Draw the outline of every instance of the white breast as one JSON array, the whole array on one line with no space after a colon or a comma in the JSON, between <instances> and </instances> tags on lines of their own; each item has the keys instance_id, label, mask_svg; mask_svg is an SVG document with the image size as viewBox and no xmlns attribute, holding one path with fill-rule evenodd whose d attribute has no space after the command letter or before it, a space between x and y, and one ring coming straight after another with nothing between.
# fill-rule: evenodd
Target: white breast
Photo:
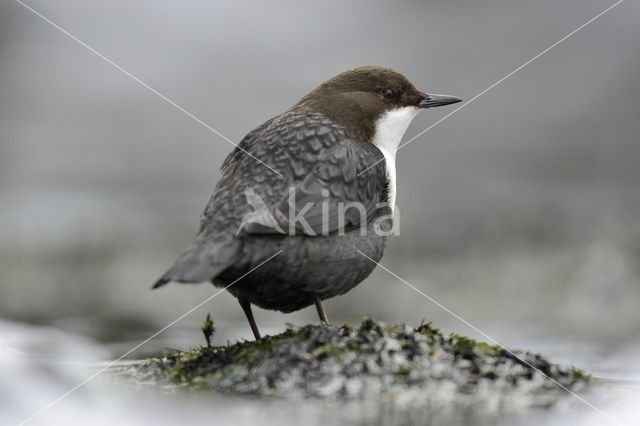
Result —
<instances>
[{"instance_id":1,"label":"white breast","mask_svg":"<svg viewBox=\"0 0 640 426\"><path fill-rule=\"evenodd\" d=\"M379 117L376 123L374 136L372 140L373 144L378 147L384 156L386 164L389 193L389 197L388 201L393 212L395 207L396 191L396 173L395 160L396 152L404 134L413 119L418 113L420 109L416 107L403 107L393 110L389 110Z\"/></svg>"}]
</instances>

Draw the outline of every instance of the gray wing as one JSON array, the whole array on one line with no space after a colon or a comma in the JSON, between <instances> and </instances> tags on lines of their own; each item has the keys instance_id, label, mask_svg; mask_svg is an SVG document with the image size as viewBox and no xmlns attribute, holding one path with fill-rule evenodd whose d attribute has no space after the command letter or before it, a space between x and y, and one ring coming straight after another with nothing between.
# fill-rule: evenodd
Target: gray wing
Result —
<instances>
[{"instance_id":1,"label":"gray wing","mask_svg":"<svg viewBox=\"0 0 640 426\"><path fill-rule=\"evenodd\" d=\"M256 211L244 222L243 230L250 234L277 233L313 236L330 234L349 230L370 222L387 199L387 183L384 177L385 169L382 155L378 149L367 143L355 142L349 139L343 139L335 147L319 154L313 168L298 185L290 187L285 195L270 209L266 205L259 210L252 204Z\"/></svg>"},{"instance_id":2,"label":"gray wing","mask_svg":"<svg viewBox=\"0 0 640 426\"><path fill-rule=\"evenodd\" d=\"M249 215L255 214L255 204L264 204L268 210L275 209L284 213L290 190L294 188L299 200L317 200L322 194L321 189L330 189L333 200L356 201L366 201L369 210L369 202L386 201L386 168L382 153L371 143L353 140L345 129L322 114L303 110L292 110L271 120L249 133L232 153L226 159L222 169L223 174L202 216L199 236L207 240L227 239L236 236ZM280 176L245 153L251 154L283 175ZM360 176L356 175L377 162L379 162ZM309 220L316 222L310 215Z\"/></svg>"},{"instance_id":3,"label":"gray wing","mask_svg":"<svg viewBox=\"0 0 640 426\"><path fill-rule=\"evenodd\" d=\"M222 168L222 175L201 217L199 234L193 244L156 283L155 288L170 281L187 282L200 282L210 280L234 263L241 255L242 244L238 236L239 231L245 236L258 238L260 232L277 232L271 228L246 232L247 218L255 217L255 206L264 211L274 209L284 215L289 188L293 187L301 202L316 201L324 188L330 191L332 201L362 201L366 207L366 217L370 216L375 202L386 200L385 176L386 170L383 160L361 175L356 175L383 158L379 150L369 143L351 140L344 129L322 114L303 110L291 110L266 122L249 133L226 159ZM312 224L311 229L322 231L322 224L314 208L308 215L308 222ZM330 214L331 229L336 228L337 218L333 209ZM357 225L358 219L354 216L349 218L349 226ZM271 169L258 162L256 158L269 165Z\"/></svg>"}]
</instances>

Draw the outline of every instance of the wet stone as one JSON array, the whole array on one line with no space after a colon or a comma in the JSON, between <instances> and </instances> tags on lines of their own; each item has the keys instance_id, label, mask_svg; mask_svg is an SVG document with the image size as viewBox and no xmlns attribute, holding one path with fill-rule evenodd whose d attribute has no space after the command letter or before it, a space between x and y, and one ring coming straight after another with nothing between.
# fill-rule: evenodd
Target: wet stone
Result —
<instances>
[{"instance_id":1,"label":"wet stone","mask_svg":"<svg viewBox=\"0 0 640 426\"><path fill-rule=\"evenodd\" d=\"M152 386L169 392L186 391L208 391L229 394L264 395L286 398L320 398L326 400L376 400L395 401L400 404L513 404L519 406L551 406L568 397L569 393L545 376L542 372L569 390L580 392L590 387L591 377L575 367L562 367L551 363L541 356L522 351L512 351L455 334L445 335L426 323L417 327L390 324L366 318L361 325L291 327L281 334L266 337L259 341L243 341L225 346L199 347L183 352L171 352L130 365L113 369L112 373L121 380L142 386Z\"/></svg>"}]
</instances>

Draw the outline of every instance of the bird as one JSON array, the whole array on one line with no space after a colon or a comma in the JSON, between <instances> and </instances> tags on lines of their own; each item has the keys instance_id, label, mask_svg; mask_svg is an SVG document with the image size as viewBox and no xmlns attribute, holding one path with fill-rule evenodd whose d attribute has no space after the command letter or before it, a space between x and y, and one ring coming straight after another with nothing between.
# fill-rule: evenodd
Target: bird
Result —
<instances>
[{"instance_id":1,"label":"bird","mask_svg":"<svg viewBox=\"0 0 640 426\"><path fill-rule=\"evenodd\" d=\"M379 66L362 66L342 72L319 85L286 111L268 120L248 133L222 163L221 176L201 216L199 230L193 243L155 283L153 289L171 282L186 283L210 282L237 298L256 340L262 339L251 306L288 313L315 305L321 324L329 323L322 301L346 293L362 282L373 270L383 255L388 238L394 230L393 218L396 195L396 151L409 124L421 110L461 102L459 97L426 93L419 90L402 74L390 68Z\"/></svg>"}]
</instances>

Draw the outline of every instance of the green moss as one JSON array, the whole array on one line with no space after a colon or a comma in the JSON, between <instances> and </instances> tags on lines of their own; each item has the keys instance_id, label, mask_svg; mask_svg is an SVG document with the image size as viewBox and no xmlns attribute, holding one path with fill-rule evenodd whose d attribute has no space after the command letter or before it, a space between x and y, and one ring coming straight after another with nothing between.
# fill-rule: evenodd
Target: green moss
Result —
<instances>
[{"instance_id":1,"label":"green moss","mask_svg":"<svg viewBox=\"0 0 640 426\"><path fill-rule=\"evenodd\" d=\"M445 336L428 322L415 327L389 324L366 317L359 326L343 325L339 327L312 325L299 328L290 326L281 334L266 337L259 341L245 341L223 346L197 347L181 352L168 352L157 358L147 359L128 370L140 382L141 378L183 389L208 390L238 394L349 398L403 396L407 398L428 398L433 393L442 399L442 391L469 398L493 398L497 395L520 393L537 401L541 395L549 395L540 405L552 403L560 397L559 388L551 381L533 381L538 369L568 389L586 385L590 379L589 375L574 367L565 368L555 365L538 355L508 351L499 346L475 340L455 333Z\"/></svg>"},{"instance_id":2,"label":"green moss","mask_svg":"<svg viewBox=\"0 0 640 426\"><path fill-rule=\"evenodd\" d=\"M211 347L211 338L212 340L214 333L215 335L215 327L212 319L210 313L207 313L207 314L203 323L201 330L203 333L206 343L207 347Z\"/></svg>"},{"instance_id":3,"label":"green moss","mask_svg":"<svg viewBox=\"0 0 640 426\"><path fill-rule=\"evenodd\" d=\"M471 354L494 355L499 356L504 355L505 351L502 347L484 342L481 342L452 332L449 336L449 340L456 350L461 354Z\"/></svg>"},{"instance_id":4,"label":"green moss","mask_svg":"<svg viewBox=\"0 0 640 426\"><path fill-rule=\"evenodd\" d=\"M570 371L571 375L575 376L578 380L589 382L593 380L593 376L574 366L570 366Z\"/></svg>"},{"instance_id":5,"label":"green moss","mask_svg":"<svg viewBox=\"0 0 640 426\"><path fill-rule=\"evenodd\" d=\"M417 332L426 336L442 336L441 332L437 329L433 327L432 326L432 322L425 323L424 320L423 321L416 329Z\"/></svg>"},{"instance_id":6,"label":"green moss","mask_svg":"<svg viewBox=\"0 0 640 426\"><path fill-rule=\"evenodd\" d=\"M345 349L332 344L325 344L320 346L319 346L314 349L310 353L312 357L318 358L326 356L341 356L344 352Z\"/></svg>"}]
</instances>

